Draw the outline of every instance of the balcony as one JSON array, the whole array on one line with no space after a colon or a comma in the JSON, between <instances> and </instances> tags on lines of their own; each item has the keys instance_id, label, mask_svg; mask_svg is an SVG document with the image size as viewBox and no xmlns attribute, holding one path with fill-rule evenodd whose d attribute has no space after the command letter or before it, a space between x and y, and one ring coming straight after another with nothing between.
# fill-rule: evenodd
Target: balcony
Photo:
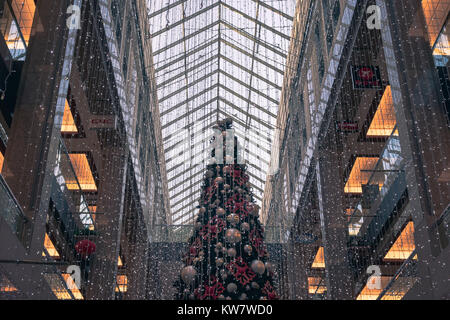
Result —
<instances>
[{"instance_id":1,"label":"balcony","mask_svg":"<svg viewBox=\"0 0 450 320\"><path fill-rule=\"evenodd\" d=\"M28 221L16 199L3 178L0 173L0 214L16 235L19 240L23 241L24 234L26 222Z\"/></svg>"}]
</instances>

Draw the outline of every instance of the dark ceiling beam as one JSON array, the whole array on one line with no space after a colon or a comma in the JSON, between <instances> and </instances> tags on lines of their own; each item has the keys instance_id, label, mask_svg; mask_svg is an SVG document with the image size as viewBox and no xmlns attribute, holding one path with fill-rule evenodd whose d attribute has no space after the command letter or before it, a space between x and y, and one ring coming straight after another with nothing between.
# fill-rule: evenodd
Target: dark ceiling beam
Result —
<instances>
[{"instance_id":1,"label":"dark ceiling beam","mask_svg":"<svg viewBox=\"0 0 450 320\"><path fill-rule=\"evenodd\" d=\"M159 103L161 103L166 100L180 93L197 84L211 77L212 77L219 72L219 69L216 69L216 70L200 78L173 92L172 92L166 96L165 96L160 99L159 98Z\"/></svg>"},{"instance_id":2,"label":"dark ceiling beam","mask_svg":"<svg viewBox=\"0 0 450 320\"><path fill-rule=\"evenodd\" d=\"M171 43L164 47L159 49L153 53L153 57L160 54L165 51L178 45L189 39L194 37L201 33L206 31L220 24L219 20L216 21L200 29L195 32L176 41Z\"/></svg>"},{"instance_id":3,"label":"dark ceiling beam","mask_svg":"<svg viewBox=\"0 0 450 320\"><path fill-rule=\"evenodd\" d=\"M182 4L188 0L179 0L161 9L154 12L149 15L149 19L151 19L162 13L166 13L169 10L181 4Z\"/></svg>"},{"instance_id":4,"label":"dark ceiling beam","mask_svg":"<svg viewBox=\"0 0 450 320\"><path fill-rule=\"evenodd\" d=\"M164 28L150 35L153 38L160 35L165 32L167 32L176 27L181 25L190 20L202 14L219 6L220 5L220 1L219 1L211 5L210 6L195 12L195 13L176 22L167 26Z\"/></svg>"},{"instance_id":5,"label":"dark ceiling beam","mask_svg":"<svg viewBox=\"0 0 450 320\"><path fill-rule=\"evenodd\" d=\"M182 107L186 104L196 99L206 93L214 89L218 86L218 83L200 92L186 100L183 100L183 101L168 109L161 113L160 116L162 117L178 108Z\"/></svg>"},{"instance_id":6,"label":"dark ceiling beam","mask_svg":"<svg viewBox=\"0 0 450 320\"><path fill-rule=\"evenodd\" d=\"M207 42L200 46L196 46L195 50L191 50L185 54L180 55L179 57L173 60L172 60L164 65L155 69L155 73L157 74L167 68L174 65L179 62L184 60L192 55L201 51L209 47L218 42L218 40L215 36L212 40Z\"/></svg>"},{"instance_id":7,"label":"dark ceiling beam","mask_svg":"<svg viewBox=\"0 0 450 320\"><path fill-rule=\"evenodd\" d=\"M220 73L228 77L232 80L236 82L245 87L251 91L256 93L261 96L265 98L276 105L277 106L279 105L279 101L276 100L256 89L252 87L246 83L235 77L227 72L223 70L219 70Z\"/></svg>"},{"instance_id":8,"label":"dark ceiling beam","mask_svg":"<svg viewBox=\"0 0 450 320\"><path fill-rule=\"evenodd\" d=\"M226 104L236 110L252 119L257 122L263 125L269 129L269 130L273 130L275 128L271 126L257 117L254 116L248 113L234 104L230 101L224 98L220 97L219 96L219 101L220 101Z\"/></svg>"},{"instance_id":9,"label":"dark ceiling beam","mask_svg":"<svg viewBox=\"0 0 450 320\"><path fill-rule=\"evenodd\" d=\"M258 105L258 104L243 96L232 90L226 86L222 85L223 84L218 84L220 88L221 88L232 94L243 101L250 104L251 105L264 112L273 118L276 119L277 117L276 115Z\"/></svg>"},{"instance_id":10,"label":"dark ceiling beam","mask_svg":"<svg viewBox=\"0 0 450 320\"><path fill-rule=\"evenodd\" d=\"M269 5L263 1L259 0L251 0L253 1L259 4L259 5L268 9L291 21L291 23L294 19L295 18L291 16Z\"/></svg>"},{"instance_id":11,"label":"dark ceiling beam","mask_svg":"<svg viewBox=\"0 0 450 320\"><path fill-rule=\"evenodd\" d=\"M277 68L273 65L261 59L250 53L238 46L226 40L222 37L220 40L222 43L232 48L249 57L260 63L265 66L283 75L284 75L284 71Z\"/></svg>"},{"instance_id":12,"label":"dark ceiling beam","mask_svg":"<svg viewBox=\"0 0 450 320\"><path fill-rule=\"evenodd\" d=\"M214 97L208 101L198 106L190 111L190 114L192 114L198 111L208 105L213 103L217 101L218 97ZM173 124L189 116L189 114L183 114L183 115L167 123L162 126L162 129L164 129Z\"/></svg>"},{"instance_id":13,"label":"dark ceiling beam","mask_svg":"<svg viewBox=\"0 0 450 320\"><path fill-rule=\"evenodd\" d=\"M225 21L221 20L223 21L219 22L231 30L249 39L249 40L253 41L262 46L275 53L281 57L285 59L287 59L287 54L286 54L282 52L274 46L260 40L249 33L230 24Z\"/></svg>"},{"instance_id":14,"label":"dark ceiling beam","mask_svg":"<svg viewBox=\"0 0 450 320\"><path fill-rule=\"evenodd\" d=\"M189 68L185 70L180 72L174 76L162 82L157 85L157 89L159 89L169 84L170 84L177 79L187 75L193 71L202 67L206 65L210 62L221 57L217 54L213 56Z\"/></svg>"},{"instance_id":15,"label":"dark ceiling beam","mask_svg":"<svg viewBox=\"0 0 450 320\"><path fill-rule=\"evenodd\" d=\"M288 41L290 41L290 36L287 35L267 25L259 20L254 18L239 10L225 3L222 3L223 6L247 19L260 26L261 26L275 34L283 38Z\"/></svg>"},{"instance_id":16,"label":"dark ceiling beam","mask_svg":"<svg viewBox=\"0 0 450 320\"><path fill-rule=\"evenodd\" d=\"M281 91L282 89L282 87L270 81L266 78L261 75L259 75L253 71L249 69L246 68L240 64L222 55L219 55L221 59L222 59L230 63L249 74L260 80L265 82L269 85Z\"/></svg>"}]
</instances>

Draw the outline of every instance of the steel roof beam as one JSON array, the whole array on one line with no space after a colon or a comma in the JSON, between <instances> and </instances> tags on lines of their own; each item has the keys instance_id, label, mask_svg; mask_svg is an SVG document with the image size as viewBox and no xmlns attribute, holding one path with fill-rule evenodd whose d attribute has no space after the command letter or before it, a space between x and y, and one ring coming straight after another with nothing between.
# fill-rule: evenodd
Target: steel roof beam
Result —
<instances>
[{"instance_id":1,"label":"steel roof beam","mask_svg":"<svg viewBox=\"0 0 450 320\"><path fill-rule=\"evenodd\" d=\"M288 41L290 41L290 37L283 33L271 27L256 19L237 9L225 3L222 3L223 6L249 20L261 26L275 34L283 38Z\"/></svg>"},{"instance_id":2,"label":"steel roof beam","mask_svg":"<svg viewBox=\"0 0 450 320\"><path fill-rule=\"evenodd\" d=\"M260 80L265 82L271 86L281 91L282 89L283 88L265 78L262 76L257 74L253 71L249 69L246 68L240 64L220 54L219 53L219 57L232 64L244 71L257 78Z\"/></svg>"},{"instance_id":3,"label":"steel roof beam","mask_svg":"<svg viewBox=\"0 0 450 320\"><path fill-rule=\"evenodd\" d=\"M220 41L226 45L232 48L249 57L269 68L283 75L284 75L284 71L277 68L273 65L259 58L243 49L232 43L226 40L222 37L221 37Z\"/></svg>"},{"instance_id":4,"label":"steel roof beam","mask_svg":"<svg viewBox=\"0 0 450 320\"><path fill-rule=\"evenodd\" d=\"M291 23L294 19L295 18L291 16L271 6L260 0L251 0L262 6L278 14L291 21Z\"/></svg>"},{"instance_id":5,"label":"steel roof beam","mask_svg":"<svg viewBox=\"0 0 450 320\"><path fill-rule=\"evenodd\" d=\"M216 21L202 28L195 32L176 41L171 43L164 47L160 49L159 49L153 53L154 56L158 55L163 52L180 44L187 40L196 36L201 33L206 31L220 24L219 20Z\"/></svg>"},{"instance_id":6,"label":"steel roof beam","mask_svg":"<svg viewBox=\"0 0 450 320\"><path fill-rule=\"evenodd\" d=\"M219 1L209 6L200 10L191 15L180 20L160 30L152 34L151 35L152 38L161 35L161 34L170 30L178 26L183 24L188 21L202 14L219 6L220 5L220 1Z\"/></svg>"},{"instance_id":7,"label":"steel roof beam","mask_svg":"<svg viewBox=\"0 0 450 320\"><path fill-rule=\"evenodd\" d=\"M219 84L218 84L220 88L221 88L232 94L238 98L251 105L264 112L276 120L277 116L269 111L263 108L249 99L237 93L226 86Z\"/></svg>"},{"instance_id":8,"label":"steel roof beam","mask_svg":"<svg viewBox=\"0 0 450 320\"><path fill-rule=\"evenodd\" d=\"M198 106L187 114L186 113L179 117L167 123L162 126L162 129L164 129L173 124L189 116L190 115L188 114L192 114L198 111L206 106L215 102L218 100L218 97L215 97L204 103Z\"/></svg>"},{"instance_id":9,"label":"steel roof beam","mask_svg":"<svg viewBox=\"0 0 450 320\"><path fill-rule=\"evenodd\" d=\"M280 103L276 100L258 90L252 87L246 83L233 76L227 72L222 70L219 70L219 72L228 77L232 80L236 82L245 87L251 91L261 96L278 106L279 104Z\"/></svg>"},{"instance_id":10,"label":"steel roof beam","mask_svg":"<svg viewBox=\"0 0 450 320\"><path fill-rule=\"evenodd\" d=\"M269 130L273 130L274 128L257 117L254 116L243 110L234 104L230 101L224 98L220 97L219 96L219 101L221 101L236 110L252 119L257 122L263 125L269 129Z\"/></svg>"},{"instance_id":11,"label":"steel roof beam","mask_svg":"<svg viewBox=\"0 0 450 320\"><path fill-rule=\"evenodd\" d=\"M189 68L185 70L180 72L174 76L162 82L157 85L157 89L161 88L169 84L179 78L185 76L191 72L197 69L202 67L215 59L217 59L220 57L219 54L217 54L213 56Z\"/></svg>"},{"instance_id":12,"label":"steel roof beam","mask_svg":"<svg viewBox=\"0 0 450 320\"><path fill-rule=\"evenodd\" d=\"M166 100L182 92L199 83L213 76L219 72L219 69L216 69L216 70L198 79L175 91L171 93L166 96L162 97L159 101L161 103Z\"/></svg>"},{"instance_id":13,"label":"steel roof beam","mask_svg":"<svg viewBox=\"0 0 450 320\"><path fill-rule=\"evenodd\" d=\"M154 12L149 15L149 19L151 19L162 13L164 13L177 6L181 4L182 4L188 0L180 0L178 1L173 3L161 9Z\"/></svg>"},{"instance_id":14,"label":"steel roof beam","mask_svg":"<svg viewBox=\"0 0 450 320\"><path fill-rule=\"evenodd\" d=\"M166 110L159 115L162 117L178 108L182 107L186 104L196 99L206 93L214 89L216 89L219 84L217 82L216 84L200 92L186 100L184 100L176 105Z\"/></svg>"},{"instance_id":15,"label":"steel roof beam","mask_svg":"<svg viewBox=\"0 0 450 320\"><path fill-rule=\"evenodd\" d=\"M276 49L275 47L268 44L260 40L249 33L238 28L230 24L225 21L222 20L219 22L231 30L243 36L272 51L278 55L285 59L287 59L287 55L284 53Z\"/></svg>"}]
</instances>

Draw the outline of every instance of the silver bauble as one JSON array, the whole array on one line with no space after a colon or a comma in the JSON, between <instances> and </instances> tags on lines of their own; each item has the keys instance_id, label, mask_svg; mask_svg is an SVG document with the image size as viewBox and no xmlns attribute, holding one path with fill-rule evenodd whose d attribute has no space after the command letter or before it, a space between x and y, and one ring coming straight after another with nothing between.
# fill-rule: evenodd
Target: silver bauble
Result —
<instances>
[{"instance_id":1,"label":"silver bauble","mask_svg":"<svg viewBox=\"0 0 450 320\"><path fill-rule=\"evenodd\" d=\"M226 219L227 219L227 221L233 225L236 225L240 220L239 215L233 213L233 214L228 215Z\"/></svg>"},{"instance_id":2,"label":"silver bauble","mask_svg":"<svg viewBox=\"0 0 450 320\"><path fill-rule=\"evenodd\" d=\"M188 266L184 268L183 268L181 272L181 277L183 281L187 284L191 284L194 281L197 274L197 272L193 266Z\"/></svg>"},{"instance_id":3,"label":"silver bauble","mask_svg":"<svg viewBox=\"0 0 450 320\"><path fill-rule=\"evenodd\" d=\"M233 293L236 292L237 288L237 285L234 283L230 283L229 285L228 283L227 290L229 293Z\"/></svg>"},{"instance_id":4,"label":"silver bauble","mask_svg":"<svg viewBox=\"0 0 450 320\"><path fill-rule=\"evenodd\" d=\"M251 254L253 249L252 250L252 246L248 245L246 245L244 246L244 250L247 254Z\"/></svg>"},{"instance_id":5,"label":"silver bauble","mask_svg":"<svg viewBox=\"0 0 450 320\"><path fill-rule=\"evenodd\" d=\"M218 216L223 216L225 214L225 210L224 209L219 207L219 208L216 209L216 212Z\"/></svg>"},{"instance_id":6,"label":"silver bauble","mask_svg":"<svg viewBox=\"0 0 450 320\"><path fill-rule=\"evenodd\" d=\"M227 241L234 244L235 243L240 242L242 237L240 231L234 228L229 228L231 229L227 229L225 235Z\"/></svg>"},{"instance_id":7,"label":"silver bauble","mask_svg":"<svg viewBox=\"0 0 450 320\"><path fill-rule=\"evenodd\" d=\"M268 272L272 272L273 271L273 267L272 263L268 262L267 263L266 261L265 266Z\"/></svg>"},{"instance_id":8,"label":"silver bauble","mask_svg":"<svg viewBox=\"0 0 450 320\"><path fill-rule=\"evenodd\" d=\"M253 289L259 289L260 287L258 283L256 282L252 282L251 285Z\"/></svg>"},{"instance_id":9,"label":"silver bauble","mask_svg":"<svg viewBox=\"0 0 450 320\"><path fill-rule=\"evenodd\" d=\"M229 257L235 257L237 253L235 249L233 248L229 248L231 249L228 249L227 253Z\"/></svg>"},{"instance_id":10,"label":"silver bauble","mask_svg":"<svg viewBox=\"0 0 450 320\"><path fill-rule=\"evenodd\" d=\"M243 224L242 222L241 229L244 231L248 231L250 230L250 226L249 223L245 222Z\"/></svg>"},{"instance_id":11,"label":"silver bauble","mask_svg":"<svg viewBox=\"0 0 450 320\"><path fill-rule=\"evenodd\" d=\"M247 294L246 293L242 293L240 297L240 300L247 300Z\"/></svg>"},{"instance_id":12,"label":"silver bauble","mask_svg":"<svg viewBox=\"0 0 450 320\"><path fill-rule=\"evenodd\" d=\"M254 260L251 265L252 270L257 273L261 275L264 274L265 270L265 266L263 262L259 260Z\"/></svg>"},{"instance_id":13,"label":"silver bauble","mask_svg":"<svg viewBox=\"0 0 450 320\"><path fill-rule=\"evenodd\" d=\"M218 177L213 181L217 184L222 184L224 181L225 180L221 177Z\"/></svg>"},{"instance_id":14,"label":"silver bauble","mask_svg":"<svg viewBox=\"0 0 450 320\"><path fill-rule=\"evenodd\" d=\"M224 262L223 258L217 258L216 261L216 265L218 266L222 266Z\"/></svg>"}]
</instances>

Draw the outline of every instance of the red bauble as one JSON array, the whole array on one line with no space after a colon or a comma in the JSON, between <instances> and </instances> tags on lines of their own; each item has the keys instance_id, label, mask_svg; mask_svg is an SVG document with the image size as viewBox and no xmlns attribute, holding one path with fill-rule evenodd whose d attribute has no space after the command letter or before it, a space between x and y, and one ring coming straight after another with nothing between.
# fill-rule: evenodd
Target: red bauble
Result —
<instances>
[{"instance_id":1,"label":"red bauble","mask_svg":"<svg viewBox=\"0 0 450 320\"><path fill-rule=\"evenodd\" d=\"M75 245L75 249L77 252L79 254L86 258L95 252L96 248L96 247L95 243L89 240L85 239L80 241Z\"/></svg>"}]
</instances>

